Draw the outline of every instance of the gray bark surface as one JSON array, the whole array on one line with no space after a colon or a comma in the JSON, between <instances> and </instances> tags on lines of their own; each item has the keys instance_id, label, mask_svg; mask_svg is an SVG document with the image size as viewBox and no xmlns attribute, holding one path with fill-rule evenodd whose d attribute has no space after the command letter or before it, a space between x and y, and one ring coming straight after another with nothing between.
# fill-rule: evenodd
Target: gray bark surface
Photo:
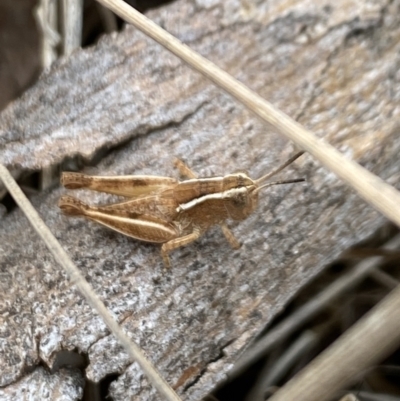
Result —
<instances>
[{"instance_id":1,"label":"gray bark surface","mask_svg":"<svg viewBox=\"0 0 400 401\"><path fill-rule=\"evenodd\" d=\"M84 220L63 218L57 207L57 199L67 191L57 188L31 198L33 204L117 319L184 399L197 400L204 396L220 382L246 345L287 303L299 289L345 249L372 234L385 220L347 187L305 155L279 177L306 177L307 183L277 187L262 192L258 210L245 221L231 226L242 247L234 252L216 227L194 244L171 253L172 270L165 271L157 245L141 243ZM201 176L221 175L245 169L256 179L289 157L293 146L162 48L129 26L120 34L104 37L97 46L74 52L70 58L58 61L34 86L0 115L0 161L12 169L37 170L78 156L87 161L113 147L94 171L103 175L138 174L177 176L172 166L174 157L179 157ZM193 48L253 88L268 100L391 184L400 184L400 149L398 116L400 112L400 0L367 2L352 0L309 2L304 0L289 4L281 1L265 2L258 6L233 1L191 2L178 1L148 14L151 18ZM40 362L52 367L60 350L74 350L89 356L86 377L97 382L110 373L121 373L110 389L115 400L157 398L136 364L131 362L100 320L75 291L18 209L3 218L0 227L0 318L0 386L12 386ZM90 203L106 203L110 196L82 191L73 194Z\"/></svg>"},{"instance_id":2,"label":"gray bark surface","mask_svg":"<svg viewBox=\"0 0 400 401\"><path fill-rule=\"evenodd\" d=\"M27 374L20 380L5 387L0 390L0 398L2 401L33 400L68 401L77 401L82 399L85 381L81 371L74 369L70 370L66 369L61 369L56 372L50 373L42 367L36 367L34 371Z\"/></svg>"}]
</instances>

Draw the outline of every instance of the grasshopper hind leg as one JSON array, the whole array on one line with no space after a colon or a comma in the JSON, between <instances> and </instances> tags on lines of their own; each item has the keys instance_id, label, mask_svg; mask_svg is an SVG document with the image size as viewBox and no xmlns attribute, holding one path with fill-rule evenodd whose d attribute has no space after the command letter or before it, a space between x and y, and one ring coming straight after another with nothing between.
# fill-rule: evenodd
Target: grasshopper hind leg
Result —
<instances>
[{"instance_id":1,"label":"grasshopper hind leg","mask_svg":"<svg viewBox=\"0 0 400 401\"><path fill-rule=\"evenodd\" d=\"M86 210L88 209L88 205L73 197L69 196L62 196L59 201L58 205L64 215L74 217L85 216Z\"/></svg>"},{"instance_id":2,"label":"grasshopper hind leg","mask_svg":"<svg viewBox=\"0 0 400 401\"><path fill-rule=\"evenodd\" d=\"M142 215L133 213L115 213L106 207L102 207L90 206L79 200L70 196L64 196L60 198L59 206L63 213L68 216L79 217L84 217L133 238L144 241L156 243L163 243L173 241L179 234L175 227L167 221L161 219L153 216Z\"/></svg>"},{"instance_id":3,"label":"grasshopper hind leg","mask_svg":"<svg viewBox=\"0 0 400 401\"><path fill-rule=\"evenodd\" d=\"M162 190L170 188L177 184L177 180L169 177L149 176L92 176L80 173L70 172L63 172L61 176L61 184L68 189L87 189L131 198L135 198L153 193Z\"/></svg>"}]
</instances>

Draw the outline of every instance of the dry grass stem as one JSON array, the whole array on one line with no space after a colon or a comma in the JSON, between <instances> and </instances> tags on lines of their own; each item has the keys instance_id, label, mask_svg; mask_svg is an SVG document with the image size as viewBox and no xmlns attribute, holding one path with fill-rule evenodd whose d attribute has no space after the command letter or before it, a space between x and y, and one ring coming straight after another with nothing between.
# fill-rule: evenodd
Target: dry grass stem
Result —
<instances>
[{"instance_id":1,"label":"dry grass stem","mask_svg":"<svg viewBox=\"0 0 400 401\"><path fill-rule=\"evenodd\" d=\"M359 399L357 397L352 394L348 394L346 395L339 400L340 401L359 401Z\"/></svg>"},{"instance_id":2,"label":"dry grass stem","mask_svg":"<svg viewBox=\"0 0 400 401\"><path fill-rule=\"evenodd\" d=\"M400 287L398 287L355 324L335 342L318 356L305 368L269 399L272 401L283 401L295 399L299 401L328 401L338 391L356 380L359 373L380 360L397 347L400 341L400 319L398 319L398 312L400 308Z\"/></svg>"},{"instance_id":3,"label":"dry grass stem","mask_svg":"<svg viewBox=\"0 0 400 401\"><path fill-rule=\"evenodd\" d=\"M132 359L136 361L145 373L152 384L166 400L173 401L180 401L180 399L168 384L157 371L150 361L147 360L138 346L132 341L128 337L111 314L75 265L69 256L64 250L40 217L6 168L0 164L0 177L6 187L16 202L23 211L33 227L43 240L54 257L62 266L69 276L72 283L76 285L89 304L97 311L110 330L124 347Z\"/></svg>"},{"instance_id":4,"label":"dry grass stem","mask_svg":"<svg viewBox=\"0 0 400 401\"><path fill-rule=\"evenodd\" d=\"M62 4L63 8L63 54L68 55L75 49L81 46L82 36L83 10L83 0L63 0Z\"/></svg>"},{"instance_id":5,"label":"dry grass stem","mask_svg":"<svg viewBox=\"0 0 400 401\"><path fill-rule=\"evenodd\" d=\"M358 398L354 395L351 396L355 397L344 401L359 401L360 399L363 401L400 401L400 398L397 396L382 394L372 393L374 392L371 392L361 391L357 393Z\"/></svg>"},{"instance_id":6,"label":"dry grass stem","mask_svg":"<svg viewBox=\"0 0 400 401\"><path fill-rule=\"evenodd\" d=\"M265 394L268 388L274 385L293 367L296 362L314 346L318 339L316 333L311 330L306 330L301 334L272 366L268 362L259 374L259 378L251 391L246 398L247 401L265 401Z\"/></svg>"},{"instance_id":7,"label":"dry grass stem","mask_svg":"<svg viewBox=\"0 0 400 401\"><path fill-rule=\"evenodd\" d=\"M60 36L57 30L58 14L58 2L51 0L41 0L35 10L35 15L38 27L41 34L41 64L44 69L50 67L57 57L57 52L56 48L60 41Z\"/></svg>"},{"instance_id":8,"label":"dry grass stem","mask_svg":"<svg viewBox=\"0 0 400 401\"><path fill-rule=\"evenodd\" d=\"M324 308L331 304L335 299L358 284L374 271L376 271L377 267L381 263L385 261L384 257L379 256L367 259L359 263L350 271L345 275L338 279L323 291L317 295L270 331L251 348L249 349L237 363L229 374L229 378L232 379L244 371L250 365L268 353L272 348L277 343L285 339L292 334L303 324L312 318ZM385 245L385 249L397 249L400 245L400 235L397 235Z\"/></svg>"},{"instance_id":9,"label":"dry grass stem","mask_svg":"<svg viewBox=\"0 0 400 401\"><path fill-rule=\"evenodd\" d=\"M391 290L395 288L400 284L398 280L394 278L390 275L378 269L372 269L370 273L371 278L372 278L377 282L390 289Z\"/></svg>"}]
</instances>

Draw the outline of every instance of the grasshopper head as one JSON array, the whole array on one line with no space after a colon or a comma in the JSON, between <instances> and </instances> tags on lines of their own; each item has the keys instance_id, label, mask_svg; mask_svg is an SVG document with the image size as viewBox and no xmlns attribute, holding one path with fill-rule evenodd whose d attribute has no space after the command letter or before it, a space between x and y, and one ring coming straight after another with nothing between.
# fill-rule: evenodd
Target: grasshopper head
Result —
<instances>
[{"instance_id":1,"label":"grasshopper head","mask_svg":"<svg viewBox=\"0 0 400 401\"><path fill-rule=\"evenodd\" d=\"M225 206L230 218L234 220L242 220L246 218L256 209L258 202L258 193L256 190L256 185L252 184L253 185L244 186L237 188L232 189L225 192L225 199L226 201Z\"/></svg>"},{"instance_id":2,"label":"grasshopper head","mask_svg":"<svg viewBox=\"0 0 400 401\"><path fill-rule=\"evenodd\" d=\"M231 219L235 220L242 220L249 216L256 208L258 199L258 195L253 193L256 186L255 182L244 172L239 172L237 173L228 175L224 177L223 182L224 198L226 202L225 206Z\"/></svg>"},{"instance_id":3,"label":"grasshopper head","mask_svg":"<svg viewBox=\"0 0 400 401\"><path fill-rule=\"evenodd\" d=\"M276 169L256 180L252 180L247 174L241 172L225 176L223 180L223 185L225 206L230 218L234 220L242 220L246 218L256 209L258 202L258 194L261 189L276 185L293 183L305 181L303 178L270 182L266 182L273 176L281 171L304 153L300 152L293 156L287 161Z\"/></svg>"}]
</instances>

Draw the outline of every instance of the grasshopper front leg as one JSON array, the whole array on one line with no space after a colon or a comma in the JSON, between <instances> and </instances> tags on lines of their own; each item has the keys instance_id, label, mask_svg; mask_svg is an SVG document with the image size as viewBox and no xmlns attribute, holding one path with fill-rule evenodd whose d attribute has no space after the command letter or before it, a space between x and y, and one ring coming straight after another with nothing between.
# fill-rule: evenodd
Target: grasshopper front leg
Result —
<instances>
[{"instance_id":1,"label":"grasshopper front leg","mask_svg":"<svg viewBox=\"0 0 400 401\"><path fill-rule=\"evenodd\" d=\"M239 249L241 246L240 242L237 240L229 228L224 223L220 225L222 231L225 236L225 237L233 249Z\"/></svg>"}]
</instances>

